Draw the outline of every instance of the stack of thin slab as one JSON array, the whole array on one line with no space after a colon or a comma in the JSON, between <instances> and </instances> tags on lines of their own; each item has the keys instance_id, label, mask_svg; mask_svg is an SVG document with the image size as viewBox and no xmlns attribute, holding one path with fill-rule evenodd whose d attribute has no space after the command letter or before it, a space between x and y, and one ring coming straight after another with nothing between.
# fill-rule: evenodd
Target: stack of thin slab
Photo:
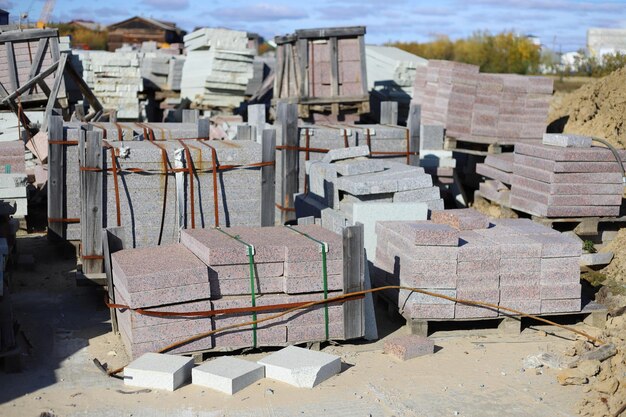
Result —
<instances>
[{"instance_id":1,"label":"stack of thin slab","mask_svg":"<svg viewBox=\"0 0 626 417\"><path fill-rule=\"evenodd\" d=\"M151 311L169 312L221 310L251 307L254 299L256 307L322 300L324 289L321 242L326 244L328 298L343 293L343 245L341 236L314 225L294 227L254 228L197 229L182 231L181 243L149 248L123 250L112 254L112 263L116 302L128 305L131 309L142 308ZM200 318L147 316L127 309L117 313L123 340L132 356L161 349L171 344L198 334L231 325L252 321L252 312ZM320 306L307 310L297 311L259 325L256 332L256 346L274 346L326 339L325 307ZM177 348L174 352L186 352L216 348L224 350L254 346L255 333L249 325L240 328L218 333ZM342 304L330 304L328 308L328 339L344 339L344 314ZM254 288L252 289L249 252L246 243L253 247ZM274 312L257 313L257 319L266 318Z\"/></svg>"},{"instance_id":2,"label":"stack of thin slab","mask_svg":"<svg viewBox=\"0 0 626 417\"><path fill-rule=\"evenodd\" d=\"M571 135L545 135L543 143L525 143L516 145L511 190L511 206L515 209L538 216L551 217L619 216L623 190L622 168L626 153L622 150L618 151L619 162L608 148L591 146L591 137L584 141L579 137ZM582 146L567 147L562 145L576 142L578 137Z\"/></svg>"},{"instance_id":3,"label":"stack of thin slab","mask_svg":"<svg viewBox=\"0 0 626 417\"><path fill-rule=\"evenodd\" d=\"M476 173L487 178L485 181L480 183L479 187L479 191L482 196L490 200L505 206L510 206L510 188L511 186L514 161L514 153L503 153L501 154L491 154L486 156L484 163L476 164Z\"/></svg>"},{"instance_id":4,"label":"stack of thin slab","mask_svg":"<svg viewBox=\"0 0 626 417\"><path fill-rule=\"evenodd\" d=\"M9 142L0 142L0 200L13 201L17 206L16 211L13 216L16 218L23 218L28 214L27 193L27 178L25 164L25 151L23 142L19 141L13 141Z\"/></svg>"},{"instance_id":5,"label":"stack of thin slab","mask_svg":"<svg viewBox=\"0 0 626 417\"><path fill-rule=\"evenodd\" d=\"M448 150L444 150L444 144L445 130L443 125L437 124L422 124L420 127L420 166L424 168L426 172L432 176L435 181L445 186L454 183L453 177L456 166L456 159L453 158L453 152Z\"/></svg>"},{"instance_id":6,"label":"stack of thin slab","mask_svg":"<svg viewBox=\"0 0 626 417\"><path fill-rule=\"evenodd\" d=\"M581 241L526 219L491 219L471 209L434 211L429 222L377 222L378 243L372 281L375 286L398 285L416 288L460 299L485 302L532 314L544 314L581 311L581 292L579 263L582 250ZM407 319L465 319L491 317L506 314L495 309L470 305L403 290L386 290L386 294L398 307Z\"/></svg>"},{"instance_id":7,"label":"stack of thin slab","mask_svg":"<svg viewBox=\"0 0 626 417\"><path fill-rule=\"evenodd\" d=\"M243 101L247 86L253 74L254 51L248 48L248 40L246 32L223 29L211 29L203 28L189 34L184 38L187 55L183 68L183 75L181 85L181 97L186 97L198 105L207 108L235 108Z\"/></svg>"},{"instance_id":8,"label":"stack of thin slab","mask_svg":"<svg viewBox=\"0 0 626 417\"><path fill-rule=\"evenodd\" d=\"M428 124L442 124L446 127L448 136L465 141L484 143L507 142L513 143L541 138L547 126L547 118L553 87L553 81L547 77L525 76L514 74L480 74L478 66L447 61L430 60L426 67L418 67L414 84L413 103L422 105L422 120Z\"/></svg>"}]
</instances>

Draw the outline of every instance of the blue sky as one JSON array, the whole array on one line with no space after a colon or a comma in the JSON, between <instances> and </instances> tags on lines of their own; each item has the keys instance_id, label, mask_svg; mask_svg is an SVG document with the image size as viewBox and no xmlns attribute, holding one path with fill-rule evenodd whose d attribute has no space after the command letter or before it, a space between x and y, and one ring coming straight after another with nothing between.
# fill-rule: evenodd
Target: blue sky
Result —
<instances>
[{"instance_id":1,"label":"blue sky","mask_svg":"<svg viewBox=\"0 0 626 417\"><path fill-rule=\"evenodd\" d=\"M317 0L307 2L291 1L235 0L108 0L101 1L71 0L57 0L52 21L64 21L79 18L93 20L107 24L123 20L134 15L141 15L174 22L189 32L196 26L218 26L257 32L267 37L288 33L296 29L318 27L366 25L367 29L366 43L377 44L392 41L426 41L438 34L445 34L454 39L467 36L478 30L488 30L493 33L509 30L539 36L544 45L565 52L585 47L587 27L626 28L626 0L597 1L591 0L479 0L470 1L456 0L425 1L411 0L345 0L341 1ZM0 7L9 10L15 17L19 12L30 11L31 20L37 20L45 0L0 0Z\"/></svg>"}]
</instances>

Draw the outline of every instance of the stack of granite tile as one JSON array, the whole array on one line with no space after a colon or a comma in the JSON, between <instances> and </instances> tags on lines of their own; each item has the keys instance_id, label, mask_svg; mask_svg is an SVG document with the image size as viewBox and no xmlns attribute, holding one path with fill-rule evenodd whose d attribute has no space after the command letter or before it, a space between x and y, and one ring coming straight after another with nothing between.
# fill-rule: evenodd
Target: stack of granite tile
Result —
<instances>
[{"instance_id":1,"label":"stack of granite tile","mask_svg":"<svg viewBox=\"0 0 626 417\"><path fill-rule=\"evenodd\" d=\"M626 151L619 150L619 162L608 148L591 146L591 138L569 135L555 135L545 134L543 143L525 143L516 145L511 190L511 206L515 209L538 216L553 217L619 216L623 190L622 167L626 155ZM567 146L567 143L574 144L578 140L581 146Z\"/></svg>"},{"instance_id":2,"label":"stack of granite tile","mask_svg":"<svg viewBox=\"0 0 626 417\"><path fill-rule=\"evenodd\" d=\"M526 219L491 219L471 209L459 209L432 212L431 221L413 222L378 222L376 228L378 239L372 281L375 286L398 285L421 289L455 298L485 302L515 309L529 314L543 314L581 311L581 292L579 262L582 250L580 241ZM387 297L397 304L402 314L408 319L466 319L498 316L498 310L458 303L405 290L386 290Z\"/></svg>"},{"instance_id":3,"label":"stack of granite tile","mask_svg":"<svg viewBox=\"0 0 626 417\"><path fill-rule=\"evenodd\" d=\"M444 150L444 144L445 130L443 125L438 124L428 125L422 124L420 127L420 145L419 154L420 160L419 165L424 168L426 172L432 176L433 180L444 186L451 185L454 181L453 177L456 166L456 160L453 156L453 152L449 150Z\"/></svg>"},{"instance_id":4,"label":"stack of granite tile","mask_svg":"<svg viewBox=\"0 0 626 417\"><path fill-rule=\"evenodd\" d=\"M486 156L484 163L476 164L476 173L487 178L485 181L480 183L479 188L479 194L490 200L505 206L510 206L510 191L514 160L514 153L503 153L501 154L492 154Z\"/></svg>"},{"instance_id":5,"label":"stack of granite tile","mask_svg":"<svg viewBox=\"0 0 626 417\"><path fill-rule=\"evenodd\" d=\"M428 124L442 124L446 127L448 136L465 141L485 143L504 142L517 142L540 138L547 126L547 116L554 83L550 78L512 74L480 74L478 66L447 61L430 60L427 66L418 67L414 84L413 103L422 105L422 120Z\"/></svg>"},{"instance_id":6,"label":"stack of granite tile","mask_svg":"<svg viewBox=\"0 0 626 417\"><path fill-rule=\"evenodd\" d=\"M258 228L235 227L223 229L199 229L182 231L181 243L157 247L123 250L112 254L112 263L116 302L128 305L132 309L141 308L151 311L171 312L220 310L250 307L252 303L250 271L250 260L245 242L254 247L254 287L256 305L261 306L323 300L322 262L320 244L286 227ZM251 313L221 315L205 318L147 316L125 308L117 313L123 341L132 357L160 349L168 345L203 332L253 320ZM260 324L256 332L257 346L277 346L326 339L325 308L320 306L312 309L294 312L277 319ZM327 244L328 297L343 293L343 246L341 236L314 225L296 227L295 229ZM179 353L216 348L226 350L253 346L253 332L251 325L209 336L173 350ZM344 324L343 305L331 304L328 309L329 339L344 339ZM275 312L257 313L259 320Z\"/></svg>"}]
</instances>

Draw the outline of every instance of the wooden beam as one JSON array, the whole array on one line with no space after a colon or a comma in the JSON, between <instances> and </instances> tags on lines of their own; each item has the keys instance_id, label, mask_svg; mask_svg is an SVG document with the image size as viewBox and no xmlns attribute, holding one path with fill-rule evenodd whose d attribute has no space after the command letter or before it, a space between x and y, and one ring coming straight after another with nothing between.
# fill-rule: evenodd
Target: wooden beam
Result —
<instances>
[{"instance_id":1,"label":"wooden beam","mask_svg":"<svg viewBox=\"0 0 626 417\"><path fill-rule=\"evenodd\" d=\"M276 168L274 164L267 166L263 166L261 170L261 226L266 227L275 225L275 182ZM265 129L262 133L262 162L275 162L276 156L276 129Z\"/></svg>"},{"instance_id":2,"label":"wooden beam","mask_svg":"<svg viewBox=\"0 0 626 417\"><path fill-rule=\"evenodd\" d=\"M295 33L298 38L318 38L341 37L354 37L364 35L367 29L363 26L354 26L352 27L324 28L316 29L306 29L296 30Z\"/></svg>"},{"instance_id":3,"label":"wooden beam","mask_svg":"<svg viewBox=\"0 0 626 417\"><path fill-rule=\"evenodd\" d=\"M60 58L58 67L56 72L53 86L49 96L47 104L45 109L44 118L42 122L41 130L45 132L47 128L48 119L57 101L57 97L61 86L64 79L64 73L68 55L64 53Z\"/></svg>"},{"instance_id":4,"label":"wooden beam","mask_svg":"<svg viewBox=\"0 0 626 417\"><path fill-rule=\"evenodd\" d=\"M364 258L364 225L358 222L355 226L346 227L343 231L343 285L344 293L349 293L364 290L364 275L365 271ZM358 300L348 301L343 304L344 318L344 336L346 340L363 337L365 331L364 314L364 302L362 298Z\"/></svg>"},{"instance_id":5,"label":"wooden beam","mask_svg":"<svg viewBox=\"0 0 626 417\"><path fill-rule=\"evenodd\" d=\"M309 61L308 52L308 41L305 39L299 39L297 42L297 50L298 54L297 58L299 73L299 96L302 97L308 96L308 83L309 85L308 74Z\"/></svg>"},{"instance_id":6,"label":"wooden beam","mask_svg":"<svg viewBox=\"0 0 626 417\"><path fill-rule=\"evenodd\" d=\"M83 162L81 166L88 169L80 171L81 191L81 245L83 272L85 274L102 273L102 259L98 259L102 254L102 230L103 224L102 195L103 191L102 170L103 165L102 148L102 131L87 131L79 142L79 153L83 155Z\"/></svg>"},{"instance_id":7,"label":"wooden beam","mask_svg":"<svg viewBox=\"0 0 626 417\"><path fill-rule=\"evenodd\" d=\"M19 87L19 83L15 56L12 42L6 42L5 45L7 61L8 68L9 78L11 85L11 89L14 91L18 90Z\"/></svg>"},{"instance_id":8,"label":"wooden beam","mask_svg":"<svg viewBox=\"0 0 626 417\"><path fill-rule=\"evenodd\" d=\"M298 108L296 104L286 103L279 103L277 110L277 118L276 123L280 133L281 144L291 148L285 149L281 151L282 177L281 200L279 203L283 208L281 210L281 219L283 224L295 220L294 201L294 194L298 192L298 177L299 153L296 149L299 143L298 130Z\"/></svg>"},{"instance_id":9,"label":"wooden beam","mask_svg":"<svg viewBox=\"0 0 626 417\"><path fill-rule=\"evenodd\" d=\"M45 70L41 72L35 77L31 79L24 84L2 100L1 104L13 100L22 94L26 91L32 86L38 83L39 81L44 79L55 71L59 65L59 61L56 61Z\"/></svg>"},{"instance_id":10,"label":"wooden beam","mask_svg":"<svg viewBox=\"0 0 626 417\"><path fill-rule=\"evenodd\" d=\"M48 175L47 194L48 206L47 211L49 219L58 219L48 223L48 231L51 231L59 237L65 239L66 235L66 223L57 220L67 217L64 211L65 175L66 169L65 162L65 145L55 144L48 144ZM49 141L60 141L64 140L63 133L63 119L61 116L51 115L48 127L48 135Z\"/></svg>"},{"instance_id":11,"label":"wooden beam","mask_svg":"<svg viewBox=\"0 0 626 417\"><path fill-rule=\"evenodd\" d=\"M336 37L332 37L329 41L329 45L330 73L331 78L330 83L331 97L339 97L339 79L338 46L338 42Z\"/></svg>"},{"instance_id":12,"label":"wooden beam","mask_svg":"<svg viewBox=\"0 0 626 417\"><path fill-rule=\"evenodd\" d=\"M29 80L35 77L40 70L41 69L48 43L48 38L43 38L39 40L38 47L35 57L32 63L28 78ZM29 95L33 90L34 86L28 90ZM42 79L42 83L46 84L45 83ZM49 96L49 93L46 94Z\"/></svg>"},{"instance_id":13,"label":"wooden beam","mask_svg":"<svg viewBox=\"0 0 626 417\"><path fill-rule=\"evenodd\" d=\"M368 94L367 72L366 63L366 50L365 45L364 36L359 36L360 63L360 67L361 75L360 73L362 89L362 94Z\"/></svg>"},{"instance_id":14,"label":"wooden beam","mask_svg":"<svg viewBox=\"0 0 626 417\"><path fill-rule=\"evenodd\" d=\"M410 106L407 124L409 131L409 150L411 154L409 158L410 165L415 166L419 166L419 155L415 154L419 152L420 146L420 141L421 109L421 105L413 104Z\"/></svg>"},{"instance_id":15,"label":"wooden beam","mask_svg":"<svg viewBox=\"0 0 626 417\"><path fill-rule=\"evenodd\" d=\"M34 30L12 31L8 32L0 33L0 43L8 42L33 40L37 40L46 37L58 37L58 29L44 29L40 30Z\"/></svg>"}]
</instances>

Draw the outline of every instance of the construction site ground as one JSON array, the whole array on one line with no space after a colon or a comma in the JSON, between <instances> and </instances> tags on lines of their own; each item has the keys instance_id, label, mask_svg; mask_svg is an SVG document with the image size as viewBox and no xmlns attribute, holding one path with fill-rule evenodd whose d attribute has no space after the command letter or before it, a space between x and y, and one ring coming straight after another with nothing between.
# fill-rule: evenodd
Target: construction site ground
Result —
<instances>
[{"instance_id":1,"label":"construction site ground","mask_svg":"<svg viewBox=\"0 0 626 417\"><path fill-rule=\"evenodd\" d=\"M18 253L34 255L34 265L18 265L11 275L15 316L32 347L30 354L23 356L24 371L16 374L0 373L0 416L35 416L47 412L55 416L294 416L340 415L345 416L567 416L575 414L575 404L582 396L583 386L561 386L556 382L554 369L523 370L523 360L529 355L547 351L560 352L574 343L575 335L552 326L530 326L519 334L503 334L498 329L438 331L433 334L436 347L436 354L400 362L382 352L385 338L407 332L403 319L388 315L381 304L377 313L381 341L323 345L324 351L340 355L344 364L341 374L310 390L294 388L280 382L264 379L234 396L228 396L189 384L173 392L143 390L126 386L121 380L108 377L93 364L95 357L112 369L127 364L128 358L119 337L111 332L109 311L103 304L104 291L96 287L77 287L72 272L76 265L73 252L50 242L45 235L23 235L18 240ZM248 360L256 360L264 356L269 350L241 354ZM591 332L597 331L581 322L575 327Z\"/></svg>"}]
</instances>

